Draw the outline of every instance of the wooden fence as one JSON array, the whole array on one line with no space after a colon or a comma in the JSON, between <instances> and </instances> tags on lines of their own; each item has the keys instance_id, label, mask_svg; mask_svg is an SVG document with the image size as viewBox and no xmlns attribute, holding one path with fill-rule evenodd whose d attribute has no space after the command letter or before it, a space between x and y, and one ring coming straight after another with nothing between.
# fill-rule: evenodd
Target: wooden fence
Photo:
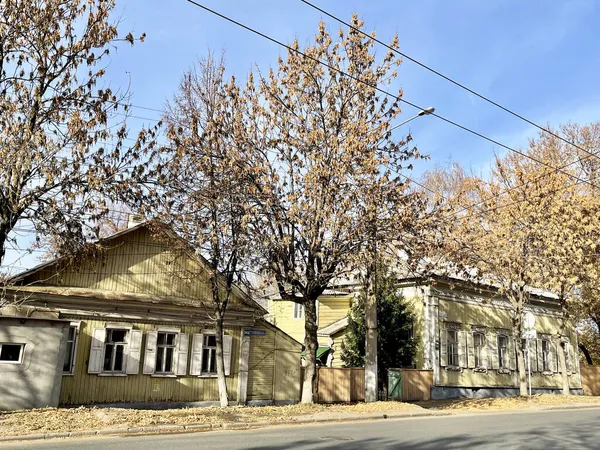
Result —
<instances>
[{"instance_id":1,"label":"wooden fence","mask_svg":"<svg viewBox=\"0 0 600 450\"><path fill-rule=\"evenodd\" d=\"M317 373L316 401L320 403L355 402L364 401L365 395L365 381L364 368L331 368L319 367Z\"/></svg>"},{"instance_id":2,"label":"wooden fence","mask_svg":"<svg viewBox=\"0 0 600 450\"><path fill-rule=\"evenodd\" d=\"M429 370L407 369L401 369L402 377L402 401L413 401L430 400L430 395L431 387L433 383L433 371Z\"/></svg>"},{"instance_id":3,"label":"wooden fence","mask_svg":"<svg viewBox=\"0 0 600 450\"><path fill-rule=\"evenodd\" d=\"M317 370L317 379L316 386L315 401L319 403L356 402L364 401L365 395L365 383L364 368L335 368L319 367ZM430 399L430 389L433 382L433 372L428 370L402 369L402 401L418 401Z\"/></svg>"},{"instance_id":4,"label":"wooden fence","mask_svg":"<svg viewBox=\"0 0 600 450\"><path fill-rule=\"evenodd\" d=\"M582 364L580 368L581 374L582 387L585 395L593 395L595 396L600 395L600 366L583 366Z\"/></svg>"}]
</instances>

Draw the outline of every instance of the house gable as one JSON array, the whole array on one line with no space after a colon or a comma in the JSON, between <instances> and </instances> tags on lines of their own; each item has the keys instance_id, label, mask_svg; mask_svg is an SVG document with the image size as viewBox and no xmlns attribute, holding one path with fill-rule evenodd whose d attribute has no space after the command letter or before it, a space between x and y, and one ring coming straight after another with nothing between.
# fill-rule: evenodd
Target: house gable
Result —
<instances>
[{"instance_id":1,"label":"house gable","mask_svg":"<svg viewBox=\"0 0 600 450\"><path fill-rule=\"evenodd\" d=\"M210 303L212 299L209 272L203 259L190 252L172 248L155 235L148 224L142 224L118 233L101 241L104 249L98 257L84 259L76 265L68 265L59 260L43 264L16 277L12 280L17 286L46 287L79 288L100 291L147 295L155 297L173 297ZM236 287L229 303L236 304L245 304L259 310L263 309Z\"/></svg>"}]
</instances>

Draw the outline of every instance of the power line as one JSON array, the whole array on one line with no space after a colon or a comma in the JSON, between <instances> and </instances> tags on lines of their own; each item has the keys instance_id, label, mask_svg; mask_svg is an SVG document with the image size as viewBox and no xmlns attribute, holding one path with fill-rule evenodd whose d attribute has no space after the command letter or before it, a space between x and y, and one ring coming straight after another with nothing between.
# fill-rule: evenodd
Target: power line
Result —
<instances>
[{"instance_id":1,"label":"power line","mask_svg":"<svg viewBox=\"0 0 600 450\"><path fill-rule=\"evenodd\" d=\"M581 147L546 128L502 105L464 85L425 64L397 49L355 27L332 14L317 6L307 0L299 0L302 2L355 31L387 48L397 54L398 54L414 63L427 70L474 95L531 125L561 140L566 143L575 147L591 156L598 157L598 156Z\"/></svg>"},{"instance_id":2,"label":"power line","mask_svg":"<svg viewBox=\"0 0 600 450\"><path fill-rule=\"evenodd\" d=\"M300 0L300 1L342 24L359 33L369 39L387 48L395 53L459 87L493 105L548 134L578 149L587 154L587 156L571 162L558 168L563 169L590 157L600 158L597 154L589 151L542 126L481 94L449 77L416 59L376 38L323 9L306 0ZM466 207L461 210L454 213L452 215L462 212L479 205L494 198L495 197L491 197L482 201ZM528 184L522 184L501 192L506 193ZM537 181L537 178L529 182ZM547 175L543 174L540 178Z\"/></svg>"},{"instance_id":3,"label":"power line","mask_svg":"<svg viewBox=\"0 0 600 450\"><path fill-rule=\"evenodd\" d=\"M329 64L311 56L255 29L248 26L234 19L224 15L193 0L185 0L188 2L206 11L274 43L283 47L304 57L320 64L342 75L352 79L397 100L407 104L418 110L423 110L424 108L389 92L377 86L365 81ZM570 173L546 163L500 142L496 140L433 112L430 114L441 120L503 148L532 160L555 171L559 171L574 179L587 184L595 188L599 188L595 184L589 181L581 179Z\"/></svg>"}]
</instances>

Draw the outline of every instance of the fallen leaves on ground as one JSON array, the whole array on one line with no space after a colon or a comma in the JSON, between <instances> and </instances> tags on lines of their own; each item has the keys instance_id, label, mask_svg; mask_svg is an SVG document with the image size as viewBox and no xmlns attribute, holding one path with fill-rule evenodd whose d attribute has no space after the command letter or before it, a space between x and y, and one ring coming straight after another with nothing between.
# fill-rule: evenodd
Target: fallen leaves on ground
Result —
<instances>
[{"instance_id":1,"label":"fallen leaves on ground","mask_svg":"<svg viewBox=\"0 0 600 450\"><path fill-rule=\"evenodd\" d=\"M263 421L278 422L291 420L309 415L321 416L345 414L359 414L402 411L421 408L412 404L397 402L378 402L374 403L344 404L327 405L321 404L299 404L284 406L262 406L258 407L234 406L223 408L217 406L160 410L153 410L118 408L85 407L69 408L48 408L7 412L0 412L0 435L14 435L108 429L126 429L130 427L139 427L159 425L179 425L209 423L254 422Z\"/></svg>"},{"instance_id":2,"label":"fallen leaves on ground","mask_svg":"<svg viewBox=\"0 0 600 450\"><path fill-rule=\"evenodd\" d=\"M551 406L561 406L596 403L600 405L600 397L592 396L567 396L547 394L538 394L531 397L513 397L493 398L471 399L463 399L440 401L434 401L426 403L419 403L423 406L432 409L466 411L503 410L524 409Z\"/></svg>"}]
</instances>

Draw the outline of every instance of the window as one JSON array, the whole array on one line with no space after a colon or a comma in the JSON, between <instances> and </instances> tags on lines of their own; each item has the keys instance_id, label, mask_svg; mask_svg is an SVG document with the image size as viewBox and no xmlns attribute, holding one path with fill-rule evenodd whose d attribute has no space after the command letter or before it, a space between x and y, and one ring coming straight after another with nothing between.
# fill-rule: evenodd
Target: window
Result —
<instances>
[{"instance_id":1,"label":"window","mask_svg":"<svg viewBox=\"0 0 600 450\"><path fill-rule=\"evenodd\" d=\"M0 364L18 364L22 363L23 352L24 350L25 344L0 343Z\"/></svg>"},{"instance_id":2,"label":"window","mask_svg":"<svg viewBox=\"0 0 600 450\"><path fill-rule=\"evenodd\" d=\"M498 335L498 369L508 369L508 337L504 335Z\"/></svg>"},{"instance_id":3,"label":"window","mask_svg":"<svg viewBox=\"0 0 600 450\"><path fill-rule=\"evenodd\" d=\"M74 370L78 329L78 325L71 325L68 332L67 342L67 346L65 356L63 367L63 374L73 374Z\"/></svg>"},{"instance_id":4,"label":"window","mask_svg":"<svg viewBox=\"0 0 600 450\"><path fill-rule=\"evenodd\" d=\"M203 345L202 368L201 370L202 374L217 374L216 363L216 336L211 334L206 334L203 338Z\"/></svg>"},{"instance_id":5,"label":"window","mask_svg":"<svg viewBox=\"0 0 600 450\"><path fill-rule=\"evenodd\" d=\"M474 359L474 368L480 368L484 367L483 354L485 343L485 338L484 334L476 331L473 335Z\"/></svg>"},{"instance_id":6,"label":"window","mask_svg":"<svg viewBox=\"0 0 600 450\"><path fill-rule=\"evenodd\" d=\"M449 366L459 366L458 345L458 331L454 330L447 330L447 361Z\"/></svg>"},{"instance_id":7,"label":"window","mask_svg":"<svg viewBox=\"0 0 600 450\"><path fill-rule=\"evenodd\" d=\"M174 374L174 356L176 349L176 337L177 333L173 332L158 332L157 337L156 364L155 372L161 374Z\"/></svg>"},{"instance_id":8,"label":"window","mask_svg":"<svg viewBox=\"0 0 600 450\"><path fill-rule=\"evenodd\" d=\"M106 335L104 345L103 372L108 373L125 373L125 348L127 344L126 340L127 336L128 330L124 329L106 329Z\"/></svg>"},{"instance_id":9,"label":"window","mask_svg":"<svg viewBox=\"0 0 600 450\"><path fill-rule=\"evenodd\" d=\"M543 371L545 372L550 371L550 365L549 361L550 351L550 341L547 339L542 339L541 342L542 363Z\"/></svg>"},{"instance_id":10,"label":"window","mask_svg":"<svg viewBox=\"0 0 600 450\"><path fill-rule=\"evenodd\" d=\"M303 305L298 303L294 303L293 318L296 319L300 319L303 317L304 311L304 307Z\"/></svg>"}]
</instances>

